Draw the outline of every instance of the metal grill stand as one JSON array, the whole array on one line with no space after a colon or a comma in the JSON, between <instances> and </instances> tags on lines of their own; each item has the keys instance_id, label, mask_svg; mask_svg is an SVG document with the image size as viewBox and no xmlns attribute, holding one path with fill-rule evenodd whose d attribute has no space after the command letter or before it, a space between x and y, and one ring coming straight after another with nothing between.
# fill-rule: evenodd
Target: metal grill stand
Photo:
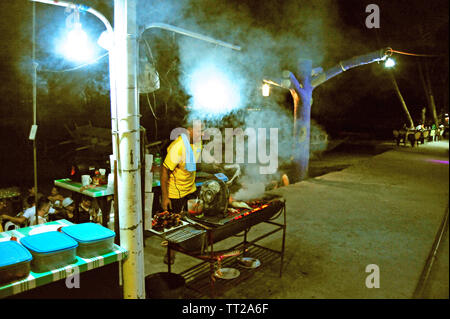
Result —
<instances>
[{"instance_id":1,"label":"metal grill stand","mask_svg":"<svg viewBox=\"0 0 450 319\"><path fill-rule=\"evenodd\" d=\"M239 283L248 278L254 274L255 269L247 269L238 266L238 253L231 254L235 256L225 258L221 262L221 266L234 267L239 268L240 276L234 279L228 280L216 279L214 275L215 270L214 267L220 256L225 254L224 251L216 252L214 250L213 232L215 228L205 227L209 245L209 252L202 255L197 252L188 251L177 244L170 241L167 246L168 264L168 272L171 273L170 257L171 250L202 260L202 262L180 273L185 278L187 287L193 294L192 298L200 298L207 295L208 285L210 292L209 297L214 298L219 292L220 294L228 289L234 287ZM281 278L283 267L285 246L286 228L286 210L285 201L282 201L281 214L283 214L283 223L275 222L269 219L260 221L259 223L266 223L274 226L275 228L248 242L248 233L251 228L245 229L242 242L227 249L226 252L241 251L243 256L250 255L254 258L258 258L261 262L261 266L258 269L271 263L279 257L280 259L280 268L279 275ZM278 232L282 230L282 235L281 250L276 250L256 244L261 240Z\"/></svg>"}]
</instances>

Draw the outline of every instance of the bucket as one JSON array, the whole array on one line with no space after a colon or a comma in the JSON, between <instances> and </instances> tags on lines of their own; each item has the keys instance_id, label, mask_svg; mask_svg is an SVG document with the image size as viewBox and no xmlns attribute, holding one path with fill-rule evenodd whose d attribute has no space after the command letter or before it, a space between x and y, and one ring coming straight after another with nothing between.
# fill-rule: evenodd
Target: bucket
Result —
<instances>
[{"instance_id":1,"label":"bucket","mask_svg":"<svg viewBox=\"0 0 450 319\"><path fill-rule=\"evenodd\" d=\"M203 200L197 199L190 199L187 201L188 211L189 215L192 216L199 218L203 217Z\"/></svg>"},{"instance_id":2,"label":"bucket","mask_svg":"<svg viewBox=\"0 0 450 319\"><path fill-rule=\"evenodd\" d=\"M145 277L145 281L146 299L183 299L185 291L185 281L184 277L178 274L165 272L158 273L152 274Z\"/></svg>"}]
</instances>

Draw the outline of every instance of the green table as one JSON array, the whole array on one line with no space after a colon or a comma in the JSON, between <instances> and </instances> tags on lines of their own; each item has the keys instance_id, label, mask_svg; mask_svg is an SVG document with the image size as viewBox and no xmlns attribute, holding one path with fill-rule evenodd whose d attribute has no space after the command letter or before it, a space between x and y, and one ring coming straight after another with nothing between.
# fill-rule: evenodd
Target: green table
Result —
<instances>
[{"instance_id":1,"label":"green table","mask_svg":"<svg viewBox=\"0 0 450 319\"><path fill-rule=\"evenodd\" d=\"M75 196L71 196L77 204L81 199L81 195L85 195L92 198L95 202L96 201L102 212L102 225L106 228L110 219L110 204L108 199L110 195L114 195L114 188L108 188L107 185L90 185L84 188L81 183L73 181L68 178L53 181L55 186L63 188L69 190L80 195ZM119 241L119 236L116 236L116 245ZM117 234L119 228L115 228L116 234Z\"/></svg>"},{"instance_id":2,"label":"green table","mask_svg":"<svg viewBox=\"0 0 450 319\"><path fill-rule=\"evenodd\" d=\"M75 182L68 178L64 179L54 180L55 187L56 186L63 188L94 198L102 197L112 195L114 194L114 189L106 187L108 185L96 185L98 186L90 185L84 188L80 182Z\"/></svg>"},{"instance_id":3,"label":"green table","mask_svg":"<svg viewBox=\"0 0 450 319\"><path fill-rule=\"evenodd\" d=\"M76 271L81 274L85 272L103 267L110 264L120 262L128 256L128 251L123 248L114 244L114 250L108 253L98 256L90 258L82 258L78 256L76 262L67 266L42 273L38 273L30 272L29 276L26 278L0 287L0 298L3 298L32 290L41 286L47 285L64 279L72 274ZM12 236L16 237L20 242L20 238L28 235L31 230L40 227L47 225L59 225L63 226L72 225L72 223L66 220L59 220L42 224L0 233L0 241L10 238Z\"/></svg>"}]
</instances>

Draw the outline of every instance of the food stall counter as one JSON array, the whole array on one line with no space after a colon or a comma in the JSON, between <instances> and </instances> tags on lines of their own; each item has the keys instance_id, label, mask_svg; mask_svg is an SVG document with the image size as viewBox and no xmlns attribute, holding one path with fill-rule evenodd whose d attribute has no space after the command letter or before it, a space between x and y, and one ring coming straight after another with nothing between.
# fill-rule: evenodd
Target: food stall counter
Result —
<instances>
[{"instance_id":1,"label":"food stall counter","mask_svg":"<svg viewBox=\"0 0 450 319\"><path fill-rule=\"evenodd\" d=\"M36 273L31 271L27 278L0 286L0 298L4 298L24 293L31 292L37 288L42 288L46 291L50 291L51 284L62 280L76 273L80 274L83 279L83 273L89 273L91 270L95 272L96 270L101 271L105 269L107 265L118 264L127 257L128 251L120 246L113 244L113 250L107 253L90 258L82 258L76 255L76 262L63 267L40 273ZM55 230L60 226L68 226L73 224L66 220L58 220L42 224L13 230L0 233L0 241L6 241L13 237L17 238L18 241L25 236L49 230ZM101 291L100 286L102 282L93 282L96 278L100 277L97 273L88 280L82 279L80 285L87 289L89 285L97 288L95 290ZM57 298L64 297L57 295L65 292L68 296L79 289L70 289L63 287L64 291L59 288L59 292L49 296L58 296ZM120 265L113 270L116 277L120 276L119 271ZM38 294L37 299L43 296ZM112 274L107 274L109 279Z\"/></svg>"}]
</instances>

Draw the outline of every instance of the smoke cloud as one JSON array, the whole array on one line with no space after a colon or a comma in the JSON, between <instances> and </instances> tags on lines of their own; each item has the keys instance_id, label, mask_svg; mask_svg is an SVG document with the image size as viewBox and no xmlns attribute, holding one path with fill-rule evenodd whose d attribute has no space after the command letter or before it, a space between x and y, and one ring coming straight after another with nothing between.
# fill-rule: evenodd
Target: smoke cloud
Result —
<instances>
[{"instance_id":1,"label":"smoke cloud","mask_svg":"<svg viewBox=\"0 0 450 319\"><path fill-rule=\"evenodd\" d=\"M177 63L176 75L179 85L188 97L187 105L192 106L191 118L212 120L225 126L223 120L230 115L235 115L235 119L226 123L238 127L267 128L278 127L279 155L281 160L289 158L292 142L292 113L283 109L275 102L263 104L259 92L263 77L278 80L285 69L295 72L299 60L304 58L313 60L313 67L323 62L330 34L338 42L340 38L334 27L337 20L336 7L332 0L282 2L278 1L261 1L256 4L233 0L224 1L198 0L153 0L137 2L137 20L139 27L157 22L169 24L240 46L242 50L236 51L163 30L147 30L145 34L154 56L162 60L165 53L160 44L168 43L173 57L171 63ZM49 99L62 95L61 99L71 97L88 105L89 100L95 95L109 95L108 61L106 57L88 68L72 72L68 76L50 71L69 69L74 66L66 61L54 50L65 31L66 15L63 8L40 4L37 8L37 60L39 64L38 85L40 95L48 95ZM193 88L193 80L201 82L201 75L213 68L219 70L231 88L228 94L229 102L224 102L225 97L217 96L219 113L215 116L196 107L199 103L198 91ZM88 33L94 41L104 29L103 24L87 12L79 16ZM112 23L113 1L96 0L85 3L103 12ZM23 74L29 74L31 61L27 55L16 64ZM24 38L29 38L31 29L29 23L23 28ZM239 112L248 107L260 108L259 112ZM171 85L163 79L158 93ZM161 76L167 75L171 70L169 64L166 70L157 70ZM106 52L99 49L98 56ZM169 93L178 92L171 87Z\"/></svg>"}]
</instances>

